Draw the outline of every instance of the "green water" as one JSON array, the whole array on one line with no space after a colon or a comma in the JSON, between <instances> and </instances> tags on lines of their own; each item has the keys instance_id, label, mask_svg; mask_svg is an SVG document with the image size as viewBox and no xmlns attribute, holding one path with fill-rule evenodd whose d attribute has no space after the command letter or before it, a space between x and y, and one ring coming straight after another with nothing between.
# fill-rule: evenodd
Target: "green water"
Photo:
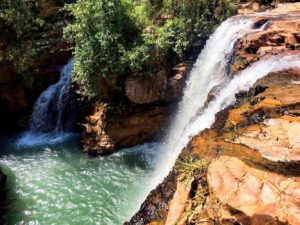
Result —
<instances>
[{"instance_id":1,"label":"green water","mask_svg":"<svg viewBox=\"0 0 300 225\"><path fill-rule=\"evenodd\" d=\"M6 202L2 203L6 212L2 217L2 224L52 224L63 225L68 224L77 225L90 225L94 224L109 225L118 225L129 219L139 207L148 192L147 184L151 182L159 149L159 144L145 144L129 149L125 149L108 157L90 157L82 154L75 138L70 139L60 144L27 148L18 148L14 146L14 139L8 140L6 136L0 143L0 164L4 172L8 175L7 194Z\"/></svg>"}]
</instances>

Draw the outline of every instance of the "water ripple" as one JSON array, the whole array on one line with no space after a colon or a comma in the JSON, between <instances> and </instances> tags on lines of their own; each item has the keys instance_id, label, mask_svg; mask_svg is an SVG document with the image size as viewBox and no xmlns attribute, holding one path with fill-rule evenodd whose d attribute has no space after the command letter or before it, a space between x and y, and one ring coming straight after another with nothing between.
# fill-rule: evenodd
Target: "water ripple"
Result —
<instances>
[{"instance_id":1,"label":"water ripple","mask_svg":"<svg viewBox=\"0 0 300 225\"><path fill-rule=\"evenodd\" d=\"M107 157L87 157L81 153L74 141L69 142L49 147L36 146L22 150L14 149L7 145L1 149L2 155L0 162L5 172L9 177L8 181L10 190L11 204L10 208L4 217L8 224L17 224L21 223L30 224L70 224L91 225L95 224L108 225L116 225L121 224L131 216L139 207L146 195L150 190L145 189L145 185L149 183L154 169L154 164L157 154L160 150L160 144L147 144L128 149Z\"/></svg>"}]
</instances>

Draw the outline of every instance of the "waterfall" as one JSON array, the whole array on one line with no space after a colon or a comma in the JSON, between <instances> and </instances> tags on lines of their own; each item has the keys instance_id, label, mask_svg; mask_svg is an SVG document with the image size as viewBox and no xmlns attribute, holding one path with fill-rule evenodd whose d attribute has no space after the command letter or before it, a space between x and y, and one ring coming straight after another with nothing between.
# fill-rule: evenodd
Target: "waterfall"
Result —
<instances>
[{"instance_id":1,"label":"waterfall","mask_svg":"<svg viewBox=\"0 0 300 225\"><path fill-rule=\"evenodd\" d=\"M164 152L157 164L157 175L150 187L153 188L164 179L171 169L183 148L185 147L192 136L211 126L215 119L215 114L221 110L227 107L235 101L235 94L242 90L247 90L259 79L271 72L291 67L295 67L299 66L300 59L289 56L275 58L271 58L257 62L231 79L229 75L229 67L234 51L234 46L237 40L248 33L264 29L265 25L255 30L253 16L236 16L230 18L221 24L221 25L214 33L207 42L203 50L199 56L191 72L184 94L183 98L179 106L179 110L174 120L169 133L164 144ZM209 96L212 91L216 97L206 105Z\"/></svg>"},{"instance_id":2,"label":"waterfall","mask_svg":"<svg viewBox=\"0 0 300 225\"><path fill-rule=\"evenodd\" d=\"M58 82L49 86L39 97L36 101L34 105L33 110L30 121L30 127L29 131L25 132L16 144L21 147L38 145L46 143L56 143L61 141L70 136L69 130L72 130L75 118L75 115L73 111L75 102L74 96L71 90L71 76L73 68L73 58L60 70L60 78Z\"/></svg>"}]
</instances>

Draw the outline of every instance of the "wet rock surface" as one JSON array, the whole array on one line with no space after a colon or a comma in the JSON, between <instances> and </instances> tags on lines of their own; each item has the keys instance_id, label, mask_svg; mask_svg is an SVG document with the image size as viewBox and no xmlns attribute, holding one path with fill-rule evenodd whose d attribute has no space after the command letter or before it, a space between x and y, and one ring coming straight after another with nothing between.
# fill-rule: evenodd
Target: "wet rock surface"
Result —
<instances>
[{"instance_id":1,"label":"wet rock surface","mask_svg":"<svg viewBox=\"0 0 300 225\"><path fill-rule=\"evenodd\" d=\"M146 200L142 205L140 210L132 217L130 221L125 223L124 225L136 224L140 225L149 224L157 225L161 224L165 224L167 218L168 208L169 208L168 204L172 199L176 189L176 183L177 175L175 171L172 171L164 180L163 182L156 187L156 189L151 192L148 196Z\"/></svg>"},{"instance_id":2,"label":"wet rock surface","mask_svg":"<svg viewBox=\"0 0 300 225\"><path fill-rule=\"evenodd\" d=\"M231 70L233 74L245 68L252 63L259 60L260 58L265 57L269 55L273 55L285 53L286 54L291 53L296 50L299 50L300 46L300 42L299 35L300 29L299 25L300 21L300 14L290 15L275 15L270 13L256 18L259 27L263 28L262 30L248 34L239 40L236 44L236 51L233 58L233 62L231 66Z\"/></svg>"}]
</instances>

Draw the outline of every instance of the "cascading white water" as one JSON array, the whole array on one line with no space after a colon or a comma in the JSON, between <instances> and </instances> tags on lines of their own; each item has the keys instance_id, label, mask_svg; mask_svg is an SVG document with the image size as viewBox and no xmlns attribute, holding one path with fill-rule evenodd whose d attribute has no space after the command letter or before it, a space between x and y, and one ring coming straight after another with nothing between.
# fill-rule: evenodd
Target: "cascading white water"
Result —
<instances>
[{"instance_id":1,"label":"cascading white water","mask_svg":"<svg viewBox=\"0 0 300 225\"><path fill-rule=\"evenodd\" d=\"M71 85L71 75L73 68L73 58L61 69L60 78L58 82L54 84L49 86L39 97L35 103L31 117L30 126L30 131L34 133L48 132L52 131L61 132L68 128L64 125L63 116L65 112L69 102L69 97Z\"/></svg>"},{"instance_id":2,"label":"cascading white water","mask_svg":"<svg viewBox=\"0 0 300 225\"><path fill-rule=\"evenodd\" d=\"M72 110L74 102L74 97L71 93L71 76L73 68L73 59L71 59L62 69L60 73L60 78L58 82L49 86L39 97L35 103L31 117L30 124L30 129L18 140L16 144L21 147L38 145L46 143L56 143L63 140L70 135L68 132L72 128L74 120L74 114Z\"/></svg>"},{"instance_id":3,"label":"cascading white water","mask_svg":"<svg viewBox=\"0 0 300 225\"><path fill-rule=\"evenodd\" d=\"M235 94L241 91L247 91L254 85L256 81L262 78L272 72L276 72L293 68L300 68L300 55L286 55L284 56L275 56L264 59L262 59L239 73L219 91L214 100L210 102L203 112L191 123L186 127L189 131L189 135L194 135L203 130L211 126L215 120L215 114L234 103L236 101Z\"/></svg>"},{"instance_id":4,"label":"cascading white water","mask_svg":"<svg viewBox=\"0 0 300 225\"><path fill-rule=\"evenodd\" d=\"M235 93L249 88L258 79L273 71L299 65L299 59L293 59L292 62L290 57L286 57L278 59L274 58L260 61L254 64L231 80L228 75L230 62L234 49L234 45L237 40L248 33L258 31L252 28L254 23L253 17L235 16L224 22L215 32L207 42L206 46L201 53L190 75L184 94L182 101L179 106L179 110L168 135L164 146L165 150L158 163L157 168L158 174L152 184L152 188L163 180L173 166L181 151L185 147L192 136L211 126L215 119L215 114L235 101ZM217 94L214 100L207 105L205 105L212 90ZM258 30L263 30L265 26L263 26Z\"/></svg>"}]
</instances>

